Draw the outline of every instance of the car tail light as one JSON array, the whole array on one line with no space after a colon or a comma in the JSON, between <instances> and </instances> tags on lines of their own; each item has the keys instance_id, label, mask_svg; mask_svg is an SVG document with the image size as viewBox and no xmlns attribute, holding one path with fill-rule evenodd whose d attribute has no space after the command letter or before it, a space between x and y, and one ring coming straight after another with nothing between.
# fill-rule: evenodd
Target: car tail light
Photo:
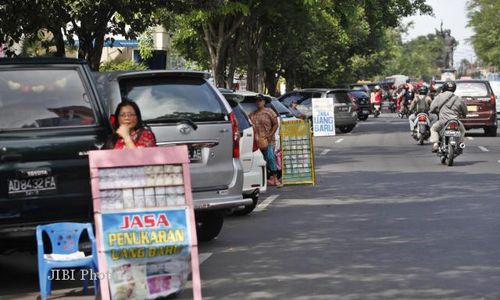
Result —
<instances>
[{"instance_id":1,"label":"car tail light","mask_svg":"<svg viewBox=\"0 0 500 300\"><path fill-rule=\"evenodd\" d=\"M251 127L253 128L253 146L252 151L254 152L258 150L259 150L257 134L255 127Z\"/></svg>"},{"instance_id":2,"label":"car tail light","mask_svg":"<svg viewBox=\"0 0 500 300\"><path fill-rule=\"evenodd\" d=\"M239 158L240 156L240 152L239 141L240 137L238 128L238 124L235 116L234 113L231 112L229 115L232 127L233 145L233 158Z\"/></svg>"},{"instance_id":3,"label":"car tail light","mask_svg":"<svg viewBox=\"0 0 500 300\"><path fill-rule=\"evenodd\" d=\"M456 122L450 122L447 128L447 129L452 130L458 130L458 123Z\"/></svg>"},{"instance_id":4,"label":"car tail light","mask_svg":"<svg viewBox=\"0 0 500 300\"><path fill-rule=\"evenodd\" d=\"M494 94L492 93L490 97L490 104L493 106L497 105L496 104L496 99L494 98L496 98Z\"/></svg>"},{"instance_id":5,"label":"car tail light","mask_svg":"<svg viewBox=\"0 0 500 300\"><path fill-rule=\"evenodd\" d=\"M427 116L425 115L420 115L418 119L419 122L426 122L427 118Z\"/></svg>"}]
</instances>

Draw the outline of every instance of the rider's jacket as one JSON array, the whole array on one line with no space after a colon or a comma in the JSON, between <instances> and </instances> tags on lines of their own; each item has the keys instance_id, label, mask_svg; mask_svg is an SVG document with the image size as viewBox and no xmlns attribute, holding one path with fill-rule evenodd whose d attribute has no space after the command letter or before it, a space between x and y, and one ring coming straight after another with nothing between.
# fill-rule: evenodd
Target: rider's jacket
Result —
<instances>
[{"instance_id":1,"label":"rider's jacket","mask_svg":"<svg viewBox=\"0 0 500 300\"><path fill-rule=\"evenodd\" d=\"M468 112L467 107L464 100L460 97L448 91L441 93L433 100L430 108L430 112L438 114L440 122L446 122L453 119L458 119L466 116Z\"/></svg>"}]
</instances>

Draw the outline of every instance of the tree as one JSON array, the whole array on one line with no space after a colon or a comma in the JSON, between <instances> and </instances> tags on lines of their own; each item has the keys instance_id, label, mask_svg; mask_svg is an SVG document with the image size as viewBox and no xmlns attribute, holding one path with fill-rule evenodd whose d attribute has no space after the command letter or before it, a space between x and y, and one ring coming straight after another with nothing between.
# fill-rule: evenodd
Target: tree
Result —
<instances>
[{"instance_id":1,"label":"tree","mask_svg":"<svg viewBox=\"0 0 500 300\"><path fill-rule=\"evenodd\" d=\"M154 14L158 2L151 0L102 0L98 1L90 0L27 0L23 1L11 0L4 0L4 4L0 6L0 15L8 17L0 19L0 42L9 39L18 42L25 36L35 34L41 30L47 30L53 34L57 50L56 55L64 56L65 43L64 36L70 45L75 45L78 39L78 53L80 58L86 59L93 70L98 70L104 44L108 34L120 34L128 38L136 38L137 32L142 32L147 28L155 23Z\"/></svg>"},{"instance_id":2,"label":"tree","mask_svg":"<svg viewBox=\"0 0 500 300\"><path fill-rule=\"evenodd\" d=\"M482 61L497 67L500 67L500 48L497 46L500 45L500 18L498 18L498 11L500 11L500 2L497 0L471 0L468 4L468 14L469 20L468 24L475 32L471 39L475 52Z\"/></svg>"}]
</instances>

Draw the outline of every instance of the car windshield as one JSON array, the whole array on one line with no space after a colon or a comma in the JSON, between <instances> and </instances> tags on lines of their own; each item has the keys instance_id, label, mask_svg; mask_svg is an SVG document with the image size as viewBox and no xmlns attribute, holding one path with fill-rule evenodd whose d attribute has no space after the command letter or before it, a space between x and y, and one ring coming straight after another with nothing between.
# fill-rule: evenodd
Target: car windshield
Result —
<instances>
[{"instance_id":1,"label":"car windshield","mask_svg":"<svg viewBox=\"0 0 500 300\"><path fill-rule=\"evenodd\" d=\"M142 116L145 122L159 120L168 122L170 120L175 121L181 118L187 118L195 122L222 121L226 120L227 113L222 103L213 89L208 82L201 78L180 78L158 77L156 78L133 78L121 80L120 83L121 94L123 98L135 101L141 109Z\"/></svg>"},{"instance_id":2,"label":"car windshield","mask_svg":"<svg viewBox=\"0 0 500 300\"><path fill-rule=\"evenodd\" d=\"M332 98L334 99L334 103L341 104L350 104L351 102L351 101L347 93L348 92L330 92L332 93L328 93L327 98Z\"/></svg>"},{"instance_id":3,"label":"car windshield","mask_svg":"<svg viewBox=\"0 0 500 300\"><path fill-rule=\"evenodd\" d=\"M365 92L356 90L354 91L352 91L349 93L357 98L367 98L369 97Z\"/></svg>"},{"instance_id":4,"label":"car windshield","mask_svg":"<svg viewBox=\"0 0 500 300\"><path fill-rule=\"evenodd\" d=\"M463 97L488 97L488 89L485 83L481 82L457 82L457 87L455 93L455 94L460 96Z\"/></svg>"},{"instance_id":5,"label":"car windshield","mask_svg":"<svg viewBox=\"0 0 500 300\"><path fill-rule=\"evenodd\" d=\"M241 106L246 113L249 114L255 111L257 108L255 103L245 102L243 102L239 104L241 105Z\"/></svg>"},{"instance_id":6,"label":"car windshield","mask_svg":"<svg viewBox=\"0 0 500 300\"><path fill-rule=\"evenodd\" d=\"M246 113L242 107L236 101L232 100L228 100L228 104L229 103L236 118L238 123L238 128L240 132L250 127L251 127L248 117Z\"/></svg>"},{"instance_id":7,"label":"car windshield","mask_svg":"<svg viewBox=\"0 0 500 300\"><path fill-rule=\"evenodd\" d=\"M293 115L291 111L279 101L274 100L271 105L271 103L265 106L269 107L274 106L274 108L278 111L279 115L284 115L291 116Z\"/></svg>"},{"instance_id":8,"label":"car windshield","mask_svg":"<svg viewBox=\"0 0 500 300\"><path fill-rule=\"evenodd\" d=\"M81 78L77 69L17 69L0 71L0 129L4 130L9 129L38 128L90 125L95 124L96 118Z\"/></svg>"}]
</instances>

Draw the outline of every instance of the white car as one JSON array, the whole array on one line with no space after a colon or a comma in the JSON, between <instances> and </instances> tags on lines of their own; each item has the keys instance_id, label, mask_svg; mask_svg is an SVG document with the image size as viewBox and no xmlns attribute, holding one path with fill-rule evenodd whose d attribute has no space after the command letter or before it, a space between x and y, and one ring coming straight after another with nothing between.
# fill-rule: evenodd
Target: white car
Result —
<instances>
[{"instance_id":1,"label":"white car","mask_svg":"<svg viewBox=\"0 0 500 300\"><path fill-rule=\"evenodd\" d=\"M242 193L244 198L251 198L253 203L238 209L233 212L234 215L245 215L251 213L257 205L260 194L267 192L267 187L266 172L267 174L266 162L258 146L255 130L250 121L246 113L237 101L232 100L228 94L224 94L229 103L230 104L237 119L240 133L240 158L243 168L243 172L244 176Z\"/></svg>"},{"instance_id":2,"label":"white car","mask_svg":"<svg viewBox=\"0 0 500 300\"><path fill-rule=\"evenodd\" d=\"M491 87L496 97L496 109L497 113L500 113L500 81L489 81Z\"/></svg>"}]
</instances>

